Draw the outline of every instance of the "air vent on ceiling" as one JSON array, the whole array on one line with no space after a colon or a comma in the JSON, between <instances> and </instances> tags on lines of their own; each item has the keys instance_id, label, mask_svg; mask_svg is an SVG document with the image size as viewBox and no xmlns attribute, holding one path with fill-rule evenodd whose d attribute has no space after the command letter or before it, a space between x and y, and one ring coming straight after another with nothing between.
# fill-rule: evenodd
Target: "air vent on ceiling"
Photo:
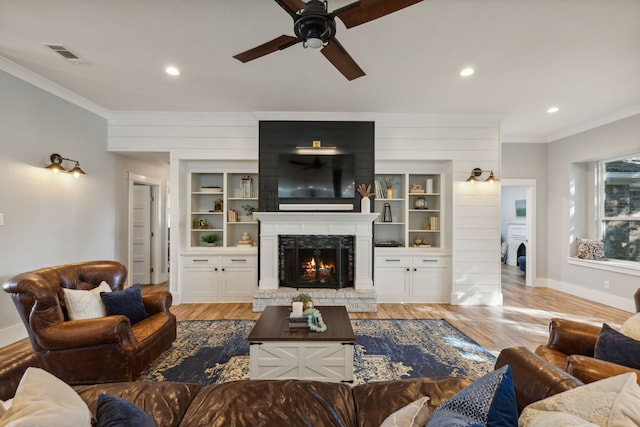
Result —
<instances>
[{"instance_id":1,"label":"air vent on ceiling","mask_svg":"<svg viewBox=\"0 0 640 427\"><path fill-rule=\"evenodd\" d=\"M79 64L83 62L82 61L79 56L78 56L60 44L54 44L42 43L66 59L75 64Z\"/></svg>"}]
</instances>

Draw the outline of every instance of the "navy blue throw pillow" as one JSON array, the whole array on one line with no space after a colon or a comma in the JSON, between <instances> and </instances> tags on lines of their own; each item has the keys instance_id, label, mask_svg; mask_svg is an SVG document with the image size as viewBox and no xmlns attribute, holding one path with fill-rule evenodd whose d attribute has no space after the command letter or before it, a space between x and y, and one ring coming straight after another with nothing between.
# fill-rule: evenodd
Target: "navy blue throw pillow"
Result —
<instances>
[{"instance_id":1,"label":"navy blue throw pillow","mask_svg":"<svg viewBox=\"0 0 640 427\"><path fill-rule=\"evenodd\" d=\"M606 322L602 327L600 334L596 342L594 353L594 358L618 364L636 369L640 369L640 341L631 338L613 329L612 329Z\"/></svg>"},{"instance_id":2,"label":"navy blue throw pillow","mask_svg":"<svg viewBox=\"0 0 640 427\"><path fill-rule=\"evenodd\" d=\"M510 365L506 365L498 369L488 373L441 404L435 409L425 427L518 427L518 412Z\"/></svg>"},{"instance_id":3,"label":"navy blue throw pillow","mask_svg":"<svg viewBox=\"0 0 640 427\"><path fill-rule=\"evenodd\" d=\"M155 421L146 413L132 403L122 398L101 393L98 398L96 417L97 422L96 427L157 427Z\"/></svg>"},{"instance_id":4,"label":"navy blue throw pillow","mask_svg":"<svg viewBox=\"0 0 640 427\"><path fill-rule=\"evenodd\" d=\"M125 290L114 292L101 292L100 295L106 311L106 315L124 315L128 317L132 325L140 321L145 319L149 316L143 303L140 286L137 284Z\"/></svg>"}]
</instances>

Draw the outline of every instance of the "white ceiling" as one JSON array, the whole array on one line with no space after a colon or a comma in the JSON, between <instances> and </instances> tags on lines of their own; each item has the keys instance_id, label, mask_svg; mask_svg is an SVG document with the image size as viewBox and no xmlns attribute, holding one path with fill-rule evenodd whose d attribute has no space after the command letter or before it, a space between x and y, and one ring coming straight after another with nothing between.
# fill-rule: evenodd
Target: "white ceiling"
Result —
<instances>
[{"instance_id":1,"label":"white ceiling","mask_svg":"<svg viewBox=\"0 0 640 427\"><path fill-rule=\"evenodd\" d=\"M169 111L204 112L287 111L498 114L502 118L503 141L547 141L594 124L640 112L640 0L427 0L387 16L348 30L338 21L337 38L368 75L349 82L318 52L298 45L244 64L231 57L283 34L293 35L291 17L271 0L0 0L0 55L111 111ZM81 57L84 63L75 66L41 44L60 43ZM175 64L183 71L179 78L168 77L163 70L167 64ZM477 73L466 80L457 75L464 66L473 66ZM329 11L347 4L352 0L329 0ZM560 111L552 116L545 112L550 105L559 105Z\"/></svg>"}]
</instances>

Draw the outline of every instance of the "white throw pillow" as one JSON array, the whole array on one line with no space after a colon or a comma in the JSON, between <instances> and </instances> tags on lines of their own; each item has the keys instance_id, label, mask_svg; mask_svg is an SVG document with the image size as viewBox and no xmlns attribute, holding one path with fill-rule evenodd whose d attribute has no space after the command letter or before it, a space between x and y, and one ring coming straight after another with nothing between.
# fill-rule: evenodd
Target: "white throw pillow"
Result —
<instances>
[{"instance_id":1,"label":"white throw pillow","mask_svg":"<svg viewBox=\"0 0 640 427\"><path fill-rule=\"evenodd\" d=\"M640 313L636 313L636 314L627 319L623 324L620 331L623 334L629 337L640 341Z\"/></svg>"},{"instance_id":2,"label":"white throw pillow","mask_svg":"<svg viewBox=\"0 0 640 427\"><path fill-rule=\"evenodd\" d=\"M8 399L10 400L4 401L0 400L0 420L4 413L10 408L12 401L12 399Z\"/></svg>"},{"instance_id":3,"label":"white throw pillow","mask_svg":"<svg viewBox=\"0 0 640 427\"><path fill-rule=\"evenodd\" d=\"M557 394L546 399L528 405L521 414L519 420L519 427L537 427L552 426L556 427L577 426L624 427L640 425L640 389L636 383L637 379L635 373L626 373L621 375L607 378Z\"/></svg>"},{"instance_id":4,"label":"white throw pillow","mask_svg":"<svg viewBox=\"0 0 640 427\"><path fill-rule=\"evenodd\" d=\"M48 372L38 368L30 367L25 372L18 386L11 405L0 418L0 426L7 427L50 427L85 426L90 427L92 415L86 404L78 394L68 385Z\"/></svg>"},{"instance_id":5,"label":"white throw pillow","mask_svg":"<svg viewBox=\"0 0 640 427\"><path fill-rule=\"evenodd\" d=\"M380 427L423 427L429 418L429 409L428 405L429 397L424 397L411 403L391 414L384 420Z\"/></svg>"},{"instance_id":6,"label":"white throw pillow","mask_svg":"<svg viewBox=\"0 0 640 427\"><path fill-rule=\"evenodd\" d=\"M109 284L104 281L97 287L90 290L79 290L63 288L66 307L70 320L77 320L104 317L106 313L104 305L100 296L100 292L112 292Z\"/></svg>"}]
</instances>

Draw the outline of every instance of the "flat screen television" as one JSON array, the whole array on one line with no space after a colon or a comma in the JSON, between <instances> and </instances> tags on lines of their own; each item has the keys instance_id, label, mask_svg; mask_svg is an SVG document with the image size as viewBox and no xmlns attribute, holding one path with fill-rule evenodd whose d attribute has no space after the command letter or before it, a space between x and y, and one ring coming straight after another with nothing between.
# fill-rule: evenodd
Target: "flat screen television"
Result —
<instances>
[{"instance_id":1,"label":"flat screen television","mask_svg":"<svg viewBox=\"0 0 640 427\"><path fill-rule=\"evenodd\" d=\"M278 169L278 199L355 199L355 159L353 154L319 155L279 154Z\"/></svg>"}]
</instances>

